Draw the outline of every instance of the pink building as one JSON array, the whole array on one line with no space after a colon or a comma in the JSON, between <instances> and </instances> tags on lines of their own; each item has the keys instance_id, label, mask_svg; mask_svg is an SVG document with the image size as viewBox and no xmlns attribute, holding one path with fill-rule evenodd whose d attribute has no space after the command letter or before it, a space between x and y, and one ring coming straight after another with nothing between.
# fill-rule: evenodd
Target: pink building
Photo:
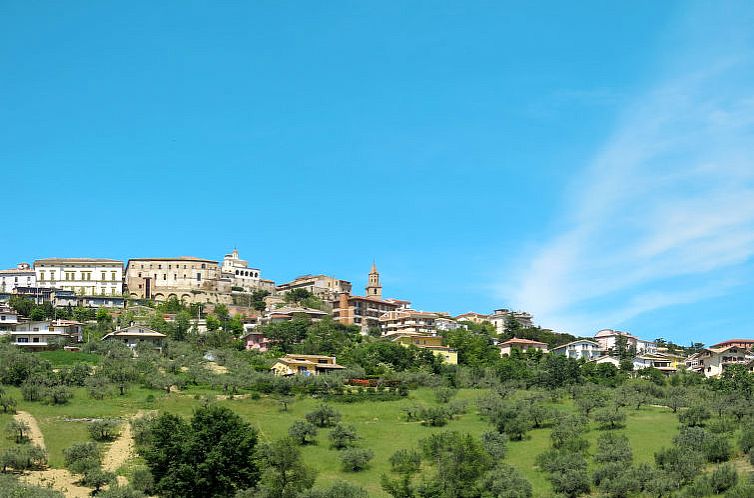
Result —
<instances>
[{"instance_id":1,"label":"pink building","mask_svg":"<svg viewBox=\"0 0 754 498\"><path fill-rule=\"evenodd\" d=\"M269 339L265 337L262 333L258 332L251 331L246 334L242 337L246 350L255 350L260 352L264 352L268 351L270 343Z\"/></svg>"}]
</instances>

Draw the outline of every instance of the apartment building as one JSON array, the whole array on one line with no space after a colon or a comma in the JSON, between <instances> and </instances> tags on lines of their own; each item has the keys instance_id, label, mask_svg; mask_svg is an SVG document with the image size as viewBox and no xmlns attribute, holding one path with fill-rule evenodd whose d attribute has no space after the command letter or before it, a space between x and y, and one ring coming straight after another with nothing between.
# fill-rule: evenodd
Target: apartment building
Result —
<instances>
[{"instance_id":1,"label":"apartment building","mask_svg":"<svg viewBox=\"0 0 754 498\"><path fill-rule=\"evenodd\" d=\"M258 289L270 292L275 292L275 285L273 281L261 278L261 271L257 268L249 267L248 261L241 259L239 255L238 250L234 248L232 252L224 256L223 262L221 268L221 277L229 280L229 284L233 290L243 289L246 293Z\"/></svg>"},{"instance_id":2,"label":"apartment building","mask_svg":"<svg viewBox=\"0 0 754 498\"><path fill-rule=\"evenodd\" d=\"M527 312L519 311L513 311L503 308L494 310L492 314L488 316L487 320L493 324L498 334L502 334L506 332L506 324L511 317L516 320L522 327L526 328L533 327L533 316Z\"/></svg>"},{"instance_id":3,"label":"apartment building","mask_svg":"<svg viewBox=\"0 0 754 498\"><path fill-rule=\"evenodd\" d=\"M380 326L382 330L382 334L386 336L398 334L415 335L436 335L436 323L439 318L437 314L433 313L423 312L410 309L399 309L384 313L379 319Z\"/></svg>"},{"instance_id":4,"label":"apartment building","mask_svg":"<svg viewBox=\"0 0 754 498\"><path fill-rule=\"evenodd\" d=\"M353 286L350 282L325 275L320 274L318 275L308 275L300 276L289 282L277 286L276 290L280 295L295 289L303 289L308 291L315 296L320 298L324 301L331 302L337 299L340 294L345 293L350 294Z\"/></svg>"},{"instance_id":5,"label":"apartment building","mask_svg":"<svg viewBox=\"0 0 754 498\"><path fill-rule=\"evenodd\" d=\"M32 321L19 323L10 334L12 339L12 344L30 349L43 349L59 342L67 343L74 342L81 342L83 339L83 331L82 324L78 322L66 320L55 320L53 321Z\"/></svg>"},{"instance_id":6,"label":"apartment building","mask_svg":"<svg viewBox=\"0 0 754 498\"><path fill-rule=\"evenodd\" d=\"M589 360L597 358L601 356L601 347L598 342L587 340L578 340L554 348L550 351L555 354L565 355L569 358L578 359L584 359Z\"/></svg>"}]
</instances>

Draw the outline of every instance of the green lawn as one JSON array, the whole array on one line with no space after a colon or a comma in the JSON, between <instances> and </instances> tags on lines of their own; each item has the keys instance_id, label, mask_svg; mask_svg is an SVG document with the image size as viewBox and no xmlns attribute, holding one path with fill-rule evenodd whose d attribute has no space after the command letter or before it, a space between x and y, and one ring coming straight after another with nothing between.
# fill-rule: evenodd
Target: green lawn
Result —
<instances>
[{"instance_id":1,"label":"green lawn","mask_svg":"<svg viewBox=\"0 0 754 498\"><path fill-rule=\"evenodd\" d=\"M317 485L324 485L336 479L346 480L364 487L371 496L386 497L379 484L380 474L389 472L388 458L396 449L416 447L420 439L434 432L449 430L479 434L490 427L476 413L474 399L484 392L477 390L462 390L456 398L469 401L469 412L442 428L431 428L403 421L402 408L415 403L435 404L433 392L427 388L411 392L409 399L385 402L364 402L348 404L332 403L342 414L342 422L354 425L362 438L359 445L374 450L375 456L370 469L359 473L345 473L340 470L338 452L329 448L328 430L320 430L316 444L302 449L306 461L318 470ZM126 417L141 409L166 411L188 416L203 401L194 398L210 393L207 388L198 388L168 395L161 391L132 388L126 396L97 400L89 399L84 388L75 389L74 399L68 405L56 406L19 401L19 409L28 411L36 417L44 434L52 466L63 466L62 450L75 442L88 440L85 422L70 419L109 417ZM295 400L287 412L281 411L279 403L267 396L257 400L245 398L217 402L232 409L258 428L261 439L270 440L285 436L290 425L318 405L320 401L307 397ZM677 417L666 408L642 407L640 411L628 410L628 425L619 431L626 434L631 442L636 462L651 462L655 451L670 444L678 429ZM543 473L538 471L535 464L536 456L550 447L549 428L532 430L524 441L509 443L506 461L520 470L532 483L536 496L547 496L552 491ZM600 431L594 428L588 434L592 451ZM553 406L562 411L573 410L569 399ZM9 392L21 400L18 389L8 388ZM4 426L10 416L0 414L0 422ZM10 442L2 440L0 447L7 446ZM151 394L154 398L153 403L146 400Z\"/></svg>"},{"instance_id":2,"label":"green lawn","mask_svg":"<svg viewBox=\"0 0 754 498\"><path fill-rule=\"evenodd\" d=\"M49 351L42 351L34 353L37 356L50 362L54 367L69 366L79 362L81 362L94 365L99 363L101 356L99 355L88 353L67 351L63 350L53 350Z\"/></svg>"}]
</instances>

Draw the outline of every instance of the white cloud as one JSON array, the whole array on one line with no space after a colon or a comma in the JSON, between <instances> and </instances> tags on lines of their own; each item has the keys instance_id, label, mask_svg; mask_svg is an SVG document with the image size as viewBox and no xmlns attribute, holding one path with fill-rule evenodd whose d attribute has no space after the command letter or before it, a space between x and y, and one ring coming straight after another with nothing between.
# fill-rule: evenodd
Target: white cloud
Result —
<instances>
[{"instance_id":1,"label":"white cloud","mask_svg":"<svg viewBox=\"0 0 754 498\"><path fill-rule=\"evenodd\" d=\"M509 303L537 314L539 323L586 334L602 326L614 326L647 311L722 295L736 286L748 283L735 276L754 255L754 84L754 47L741 35L735 47L723 46L704 52L709 60L693 60L695 68L683 71L677 63L676 72L639 99L624 114L614 133L572 187L569 206L562 223L565 228L527 259L517 277L504 292Z\"/></svg>"}]
</instances>

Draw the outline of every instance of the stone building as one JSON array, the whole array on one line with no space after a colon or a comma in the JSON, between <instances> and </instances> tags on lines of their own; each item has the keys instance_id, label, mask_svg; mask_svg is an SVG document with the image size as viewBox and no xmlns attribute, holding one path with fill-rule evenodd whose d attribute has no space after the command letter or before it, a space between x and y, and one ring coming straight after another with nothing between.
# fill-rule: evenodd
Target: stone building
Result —
<instances>
[{"instance_id":1,"label":"stone building","mask_svg":"<svg viewBox=\"0 0 754 498\"><path fill-rule=\"evenodd\" d=\"M172 258L135 258L129 260L126 270L126 286L129 297L136 299L151 299L159 301L175 298L186 303L220 303L227 304L231 303L229 282L221 280L221 273L217 261L187 256Z\"/></svg>"}]
</instances>

